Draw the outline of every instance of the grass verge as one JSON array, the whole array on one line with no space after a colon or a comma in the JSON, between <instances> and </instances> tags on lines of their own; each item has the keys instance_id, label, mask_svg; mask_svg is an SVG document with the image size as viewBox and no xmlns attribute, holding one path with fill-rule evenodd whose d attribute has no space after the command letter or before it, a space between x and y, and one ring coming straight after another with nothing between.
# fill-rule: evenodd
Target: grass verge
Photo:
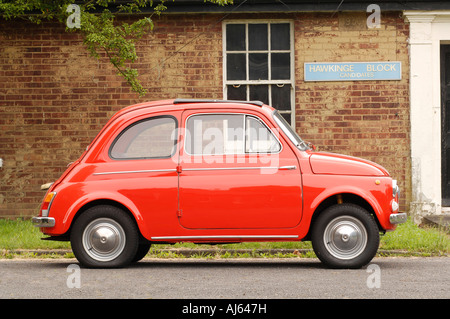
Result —
<instances>
[{"instance_id":1,"label":"grass verge","mask_svg":"<svg viewBox=\"0 0 450 319\"><path fill-rule=\"evenodd\" d=\"M148 256L162 258L246 258L251 257L274 258L315 257L310 242L248 242L239 244L199 245L188 243L181 243L173 245L153 245ZM66 242L46 241L41 240L42 236L38 228L33 227L30 220L0 220L0 258L6 258L25 257L30 258L37 257L42 258L73 257L70 248L70 243ZM450 235L444 231L436 228L420 228L409 219L405 224L399 225L396 231L386 233L381 239L379 251L379 257L393 254L407 256L447 256L450 251Z\"/></svg>"}]
</instances>

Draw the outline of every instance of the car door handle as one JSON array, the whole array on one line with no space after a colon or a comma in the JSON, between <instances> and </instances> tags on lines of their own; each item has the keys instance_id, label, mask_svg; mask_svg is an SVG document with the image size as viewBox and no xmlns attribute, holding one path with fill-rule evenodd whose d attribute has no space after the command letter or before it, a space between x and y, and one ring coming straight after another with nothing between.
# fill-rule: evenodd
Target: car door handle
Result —
<instances>
[{"instance_id":1,"label":"car door handle","mask_svg":"<svg viewBox=\"0 0 450 319\"><path fill-rule=\"evenodd\" d=\"M283 166L278 168L280 169L278 170L295 170L296 168L296 166Z\"/></svg>"}]
</instances>

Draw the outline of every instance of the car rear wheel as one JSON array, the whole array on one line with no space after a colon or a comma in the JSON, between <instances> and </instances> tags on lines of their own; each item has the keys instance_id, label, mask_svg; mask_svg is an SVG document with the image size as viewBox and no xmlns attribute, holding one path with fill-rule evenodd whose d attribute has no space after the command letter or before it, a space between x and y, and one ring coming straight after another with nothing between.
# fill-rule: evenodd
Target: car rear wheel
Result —
<instances>
[{"instance_id":1,"label":"car rear wheel","mask_svg":"<svg viewBox=\"0 0 450 319\"><path fill-rule=\"evenodd\" d=\"M327 266L333 268L359 268L370 262L377 252L379 245L379 229L373 217L366 210L359 206L352 204L341 204L330 207L321 213L313 225L312 234L312 242L313 248L318 258Z\"/></svg>"},{"instance_id":2,"label":"car rear wheel","mask_svg":"<svg viewBox=\"0 0 450 319\"><path fill-rule=\"evenodd\" d=\"M75 221L71 234L71 245L75 256L84 267L108 268L123 267L129 264L133 259L138 251L139 239L137 226L131 218L121 209L113 206L101 205L90 208L86 211Z\"/></svg>"}]
</instances>

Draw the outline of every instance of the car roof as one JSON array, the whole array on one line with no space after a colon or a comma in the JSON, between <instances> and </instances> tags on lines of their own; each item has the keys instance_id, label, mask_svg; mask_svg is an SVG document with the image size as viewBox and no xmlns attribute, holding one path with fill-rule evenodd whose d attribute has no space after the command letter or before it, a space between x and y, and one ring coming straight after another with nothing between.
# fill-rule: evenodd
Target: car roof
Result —
<instances>
[{"instance_id":1,"label":"car roof","mask_svg":"<svg viewBox=\"0 0 450 319\"><path fill-rule=\"evenodd\" d=\"M237 108L249 110L256 110L268 112L272 112L274 108L259 101L241 101L197 99L173 99L171 100L162 100L145 102L128 106L116 112L103 127L88 147L87 151L91 149L91 146L95 144L99 137L107 130L110 125L123 116L127 117L127 114L131 114L133 117L133 113L141 111L145 112L150 109L154 110L155 112L162 111L160 112L169 111L182 111L189 108L189 105L195 105L195 109L203 108L207 109L216 108L224 108L225 103L227 108Z\"/></svg>"},{"instance_id":2,"label":"car roof","mask_svg":"<svg viewBox=\"0 0 450 319\"><path fill-rule=\"evenodd\" d=\"M195 107L200 108L204 107L207 108L224 107L224 104L229 104L226 106L233 106L243 108L251 109L267 107L272 108L259 101L243 101L227 100L205 99L171 99L173 100L168 100L150 101L132 105L124 108L118 111L111 119L112 120L134 111L150 108L156 108L155 111L176 110L183 110L189 107L188 105L196 104Z\"/></svg>"}]
</instances>

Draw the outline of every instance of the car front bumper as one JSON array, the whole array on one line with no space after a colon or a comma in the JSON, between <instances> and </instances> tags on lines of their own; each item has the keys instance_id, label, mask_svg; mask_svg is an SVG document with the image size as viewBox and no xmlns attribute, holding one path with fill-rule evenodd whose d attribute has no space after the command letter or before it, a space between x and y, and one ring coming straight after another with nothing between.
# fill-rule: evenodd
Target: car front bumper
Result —
<instances>
[{"instance_id":1,"label":"car front bumper","mask_svg":"<svg viewBox=\"0 0 450 319\"><path fill-rule=\"evenodd\" d=\"M398 224L405 223L407 220L407 214L405 213L393 213L392 215L391 213L389 219L391 224Z\"/></svg>"},{"instance_id":2,"label":"car front bumper","mask_svg":"<svg viewBox=\"0 0 450 319\"><path fill-rule=\"evenodd\" d=\"M54 227L55 225L55 219L52 217L33 217L32 220L33 225L37 227Z\"/></svg>"}]
</instances>

